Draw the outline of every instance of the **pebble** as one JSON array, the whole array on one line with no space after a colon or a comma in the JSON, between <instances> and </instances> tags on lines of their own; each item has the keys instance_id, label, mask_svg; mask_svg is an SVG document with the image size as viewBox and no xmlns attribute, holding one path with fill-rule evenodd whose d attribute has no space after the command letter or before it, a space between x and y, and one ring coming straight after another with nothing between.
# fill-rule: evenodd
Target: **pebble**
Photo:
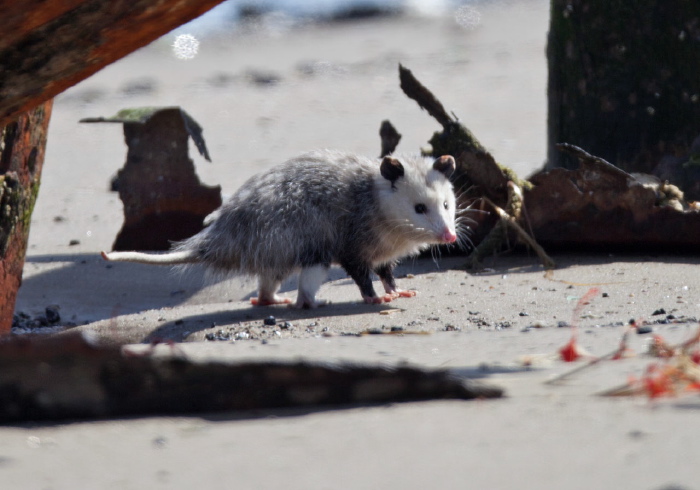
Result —
<instances>
[{"instance_id":1,"label":"pebble","mask_svg":"<svg viewBox=\"0 0 700 490\"><path fill-rule=\"evenodd\" d=\"M637 329L637 334L641 335L646 334L652 333L653 332L653 328L651 326L647 325L642 325L644 326L639 326Z\"/></svg>"},{"instance_id":2,"label":"pebble","mask_svg":"<svg viewBox=\"0 0 700 490\"><path fill-rule=\"evenodd\" d=\"M156 448L161 449L165 448L168 444L168 442L166 438L162 436L157 436L159 437L154 438L152 442L153 446Z\"/></svg>"},{"instance_id":3,"label":"pebble","mask_svg":"<svg viewBox=\"0 0 700 490\"><path fill-rule=\"evenodd\" d=\"M45 308L45 315L46 319L49 324L53 324L59 322L61 318L59 313L60 307L57 305L50 305Z\"/></svg>"},{"instance_id":4,"label":"pebble","mask_svg":"<svg viewBox=\"0 0 700 490\"><path fill-rule=\"evenodd\" d=\"M273 316L269 316L264 319L264 324L269 326L273 326L276 325L277 322L275 317Z\"/></svg>"}]
</instances>

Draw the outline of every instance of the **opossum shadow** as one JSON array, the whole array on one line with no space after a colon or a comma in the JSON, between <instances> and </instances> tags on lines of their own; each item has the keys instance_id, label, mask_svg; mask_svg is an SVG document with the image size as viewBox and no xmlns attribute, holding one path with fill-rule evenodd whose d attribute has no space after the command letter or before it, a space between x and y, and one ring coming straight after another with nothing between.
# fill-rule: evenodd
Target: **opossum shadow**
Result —
<instances>
[{"instance_id":1,"label":"opossum shadow","mask_svg":"<svg viewBox=\"0 0 700 490\"><path fill-rule=\"evenodd\" d=\"M247 301L257 294L257 281L253 278L228 278L209 276L198 266L184 272L172 268L130 263L107 263L96 253L31 256L27 257L24 270L24 280L18 294L16 310L35 316L42 314L47 305L59 305L63 323L85 324L160 308L170 308L186 304L205 304ZM335 302L327 307L298 313L307 317L314 316L354 314L373 307L359 304L360 293L342 269L333 266L319 295L323 299L329 294L336 296L336 286L351 286L353 296L346 296L347 303ZM399 287L411 288L411 284L401 277L407 274L418 274L446 270L456 263L453 259L440 259L437 266L432 260L408 259L396 269ZM245 309L247 317L259 319L271 315L293 314L283 307ZM296 299L297 280L295 275L284 282L280 292L291 299ZM375 288L382 288L376 281Z\"/></svg>"},{"instance_id":2,"label":"opossum shadow","mask_svg":"<svg viewBox=\"0 0 700 490\"><path fill-rule=\"evenodd\" d=\"M33 315L42 312L47 305L55 304L59 306L62 320L83 323L96 321L155 308L175 306L185 302L200 290L204 281L202 272L194 272L183 275L167 267L157 267L126 263L111 264L106 262L97 254L59 254L27 257L24 269L24 279L18 294L16 309Z\"/></svg>"}]
</instances>

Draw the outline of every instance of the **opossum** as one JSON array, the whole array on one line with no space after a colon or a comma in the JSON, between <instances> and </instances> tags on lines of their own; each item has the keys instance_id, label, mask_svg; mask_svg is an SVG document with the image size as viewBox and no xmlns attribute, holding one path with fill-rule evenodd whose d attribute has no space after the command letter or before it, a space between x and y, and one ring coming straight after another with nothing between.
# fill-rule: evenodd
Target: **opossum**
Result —
<instances>
[{"instance_id":1,"label":"opossum","mask_svg":"<svg viewBox=\"0 0 700 490\"><path fill-rule=\"evenodd\" d=\"M251 178L212 215L209 224L200 233L174 245L172 252L161 254L126 252L101 253L106 260L168 265L200 263L212 272L256 275L259 281L258 297L251 300L253 305L291 304L291 299L278 296L277 292L285 278L299 270L297 308L314 308L319 305L315 295L326 277L330 264L340 264L357 285L366 304L388 302L399 297L413 297L417 292L398 289L392 272L399 258L417 254L435 244L454 244L457 240L455 217L455 194L449 178L455 169L455 158L446 155L433 160L417 156L386 156L380 161L339 151L321 150L300 156ZM374 270L384 286L385 294L379 297L373 288L371 274Z\"/></svg>"}]
</instances>

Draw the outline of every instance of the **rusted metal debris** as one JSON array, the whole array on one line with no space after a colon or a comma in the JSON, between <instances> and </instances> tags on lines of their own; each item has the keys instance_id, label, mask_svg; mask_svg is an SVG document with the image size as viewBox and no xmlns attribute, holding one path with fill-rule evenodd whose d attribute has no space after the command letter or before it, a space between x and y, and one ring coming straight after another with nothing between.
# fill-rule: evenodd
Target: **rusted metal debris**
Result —
<instances>
[{"instance_id":1,"label":"rusted metal debris","mask_svg":"<svg viewBox=\"0 0 700 490\"><path fill-rule=\"evenodd\" d=\"M5 126L24 112L50 99L111 63L166 34L180 25L199 16L224 0L65 0L52 2L44 0L0 0L0 65L0 127Z\"/></svg>"},{"instance_id":2,"label":"rusted metal debris","mask_svg":"<svg viewBox=\"0 0 700 490\"><path fill-rule=\"evenodd\" d=\"M700 211L694 203L685 203L683 193L676 187L647 175L629 174L600 158L588 154L574 145L561 144L558 148L576 156L581 164L577 170L569 170L558 168L538 173L530 178L533 187L524 194L530 223L535 236L541 244L550 248L623 250L645 252L652 250L674 252L697 252L700 241Z\"/></svg>"},{"instance_id":3,"label":"rusted metal debris","mask_svg":"<svg viewBox=\"0 0 700 490\"><path fill-rule=\"evenodd\" d=\"M471 239L478 246L473 254L476 259L510 246L519 239L513 231L504 232L507 223L517 223L521 231L527 231L535 241L548 249L557 248L592 250L615 250L646 253L651 249L670 252L697 252L700 246L700 204L684 202L682 191L674 185L649 175L629 174L606 161L570 144L557 145L559 149L577 156L581 166L576 171L559 168L539 173L527 180L521 179L510 169L498 163L465 126L447 112L437 98L415 78L409 70L400 66L399 71L401 86L405 93L443 125L443 131L435 133L430 141L433 156L452 154L458 163L454 177L459 209L481 209L488 213L472 213L476 230ZM553 265L542 250L541 260L546 267ZM501 210L508 214L509 219L499 218ZM513 192L522 194L522 198L512 199Z\"/></svg>"},{"instance_id":4,"label":"rusted metal debris","mask_svg":"<svg viewBox=\"0 0 700 490\"><path fill-rule=\"evenodd\" d=\"M240 362L193 362L178 353L173 345L173 356L154 356L149 353L131 353L119 347L97 346L82 334L72 333L51 337L21 337L7 338L0 342L0 423L45 420L88 419L157 414L189 414L220 411L271 409L297 407L322 409L329 406L386 403L450 398L455 399L495 398L503 396L503 389L453 375L443 370L427 370L416 367L294 361Z\"/></svg>"},{"instance_id":5,"label":"rusted metal debris","mask_svg":"<svg viewBox=\"0 0 700 490\"><path fill-rule=\"evenodd\" d=\"M53 99L24 114L15 121L0 129L0 334L9 332L11 328L17 293L21 283L32 212L38 193L44 158L48 126L52 109Z\"/></svg>"},{"instance_id":6,"label":"rusted metal debris","mask_svg":"<svg viewBox=\"0 0 700 490\"><path fill-rule=\"evenodd\" d=\"M80 121L87 123L103 122L122 123L128 150L126 163L117 175L117 189L124 206L125 221L113 245L113 250L169 250L173 242L190 237L202 229L204 218L222 204L220 186L211 187L201 184L196 174L192 160L188 157L188 138L192 138L201 155L210 162L210 158L199 124L180 107L145 107L123 110L111 118L87 118Z\"/></svg>"}]
</instances>

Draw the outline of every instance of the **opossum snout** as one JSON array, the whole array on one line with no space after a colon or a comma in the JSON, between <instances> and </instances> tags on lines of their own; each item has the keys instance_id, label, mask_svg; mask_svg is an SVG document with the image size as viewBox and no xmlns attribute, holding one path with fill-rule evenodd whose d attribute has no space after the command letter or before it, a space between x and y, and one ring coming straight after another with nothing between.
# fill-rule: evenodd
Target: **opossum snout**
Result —
<instances>
[{"instance_id":1,"label":"opossum snout","mask_svg":"<svg viewBox=\"0 0 700 490\"><path fill-rule=\"evenodd\" d=\"M445 227L440 237L441 242L446 243L453 243L457 241L457 236L453 231L446 227Z\"/></svg>"}]
</instances>

